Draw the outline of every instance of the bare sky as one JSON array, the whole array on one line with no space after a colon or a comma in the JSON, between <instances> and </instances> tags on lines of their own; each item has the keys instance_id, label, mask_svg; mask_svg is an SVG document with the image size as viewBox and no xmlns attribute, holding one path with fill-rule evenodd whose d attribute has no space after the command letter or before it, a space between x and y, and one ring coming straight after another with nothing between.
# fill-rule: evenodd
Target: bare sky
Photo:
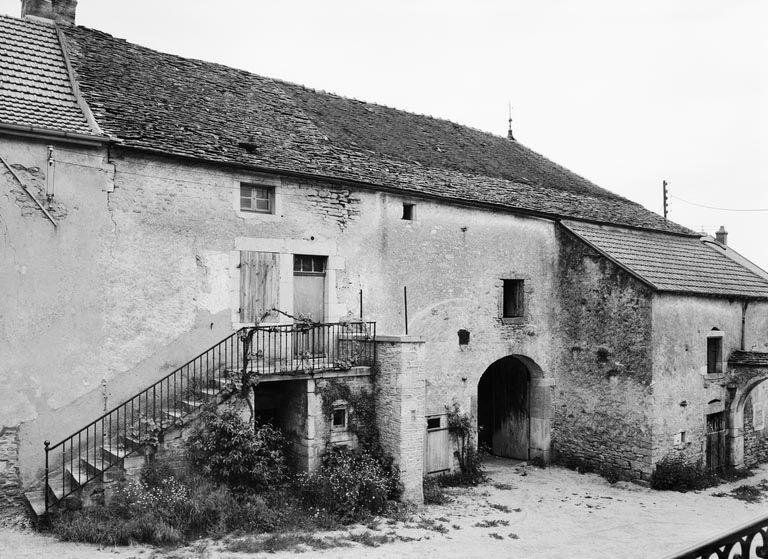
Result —
<instances>
[{"instance_id":1,"label":"bare sky","mask_svg":"<svg viewBox=\"0 0 768 559\"><path fill-rule=\"evenodd\" d=\"M290 0L268 2L248 0L79 0L77 22L155 49L224 64L369 101L444 118L502 135L506 133L507 103L512 102L515 136L524 144L606 188L661 213L661 180L670 182L670 218L691 228L713 232L718 225L726 225L733 248L768 269L768 2L762 0L654 0L618 2L614 0L473 0L391 0L387 2ZM0 13L19 16L20 0L0 0ZM763 212L727 212L695 207L673 196L702 205L746 210L764 208Z\"/></svg>"}]
</instances>

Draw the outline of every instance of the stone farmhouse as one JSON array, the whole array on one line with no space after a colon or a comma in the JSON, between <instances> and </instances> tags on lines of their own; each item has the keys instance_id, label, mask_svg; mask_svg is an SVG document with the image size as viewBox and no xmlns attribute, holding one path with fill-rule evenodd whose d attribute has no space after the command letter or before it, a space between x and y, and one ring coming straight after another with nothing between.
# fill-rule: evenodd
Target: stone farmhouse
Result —
<instances>
[{"instance_id":1,"label":"stone farmhouse","mask_svg":"<svg viewBox=\"0 0 768 559\"><path fill-rule=\"evenodd\" d=\"M22 0L22 18L0 16L0 422L2 429L0 481L6 489L33 489L50 504L131 461L132 428L151 419L163 443L175 420L197 409L195 398L216 397L224 374L245 369L258 377L254 406L289 432L298 465L311 470L329 445L356 445L348 400L323 401L323 389L332 383L373 390L383 445L399 465L408 498L420 500L422 476L454 469L454 444L446 428L446 409L456 403L477 421L479 442L501 457L583 464L633 480L648 480L658 462L671 455L716 470L768 460L765 420L768 392L761 383L768 377L768 275L720 240L700 236L582 178L514 141L446 121L358 101L215 64L154 51L75 24L76 0Z\"/></svg>"}]
</instances>

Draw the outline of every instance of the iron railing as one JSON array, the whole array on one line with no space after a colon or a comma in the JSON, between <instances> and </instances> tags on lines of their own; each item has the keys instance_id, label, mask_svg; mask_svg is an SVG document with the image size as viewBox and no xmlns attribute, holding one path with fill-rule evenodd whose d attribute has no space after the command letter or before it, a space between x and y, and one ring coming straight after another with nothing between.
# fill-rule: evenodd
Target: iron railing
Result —
<instances>
[{"instance_id":1,"label":"iron railing","mask_svg":"<svg viewBox=\"0 0 768 559\"><path fill-rule=\"evenodd\" d=\"M664 559L756 559L768 557L768 516L763 516L758 519L753 520L685 550L669 555Z\"/></svg>"},{"instance_id":2,"label":"iron railing","mask_svg":"<svg viewBox=\"0 0 768 559\"><path fill-rule=\"evenodd\" d=\"M57 502L73 494L92 481L102 479L105 472L122 463L125 458L146 444L156 443L164 431L175 426L204 403L217 395L231 373L256 375L316 373L325 370L345 370L358 365L372 366L375 361L375 322L352 321L343 323L267 325L242 328L156 382L146 389L108 412L73 434L52 446L45 441L45 511Z\"/></svg>"}]
</instances>

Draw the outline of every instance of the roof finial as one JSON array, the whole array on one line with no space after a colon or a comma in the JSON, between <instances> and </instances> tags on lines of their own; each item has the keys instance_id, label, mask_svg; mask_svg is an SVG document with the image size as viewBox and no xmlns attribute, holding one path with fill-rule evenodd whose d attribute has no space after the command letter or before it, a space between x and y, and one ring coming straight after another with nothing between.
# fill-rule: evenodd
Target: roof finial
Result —
<instances>
[{"instance_id":1,"label":"roof finial","mask_svg":"<svg viewBox=\"0 0 768 559\"><path fill-rule=\"evenodd\" d=\"M511 103L510 101L508 108L508 139L511 140L515 141L515 139L513 135L512 126L512 108Z\"/></svg>"}]
</instances>

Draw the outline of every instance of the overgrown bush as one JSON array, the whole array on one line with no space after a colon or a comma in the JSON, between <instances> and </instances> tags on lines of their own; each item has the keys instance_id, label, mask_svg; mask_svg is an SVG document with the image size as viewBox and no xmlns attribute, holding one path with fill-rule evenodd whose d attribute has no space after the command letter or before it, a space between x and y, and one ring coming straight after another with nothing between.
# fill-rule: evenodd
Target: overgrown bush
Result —
<instances>
[{"instance_id":1,"label":"overgrown bush","mask_svg":"<svg viewBox=\"0 0 768 559\"><path fill-rule=\"evenodd\" d=\"M712 474L702 470L700 463L694 464L688 463L680 456L667 456L658 462L650 480L651 488L659 490L673 490L682 492L710 487L717 484L717 477Z\"/></svg>"},{"instance_id":2,"label":"overgrown bush","mask_svg":"<svg viewBox=\"0 0 768 559\"><path fill-rule=\"evenodd\" d=\"M317 472L298 476L298 484L303 500L310 507L330 512L345 522L351 522L363 519L371 514L381 514L386 508L388 500L397 497L396 492L401 487L395 473L388 473L377 458L365 451L353 451L346 449L331 449L324 457L321 465Z\"/></svg>"},{"instance_id":3,"label":"overgrown bush","mask_svg":"<svg viewBox=\"0 0 768 559\"><path fill-rule=\"evenodd\" d=\"M268 423L254 425L243 420L235 406L220 406L203 412L200 422L187 441L187 449L192 464L198 471L215 481L225 483L234 487L248 487L259 490L283 483L287 480L289 470L285 452L287 442L281 431Z\"/></svg>"}]
</instances>

